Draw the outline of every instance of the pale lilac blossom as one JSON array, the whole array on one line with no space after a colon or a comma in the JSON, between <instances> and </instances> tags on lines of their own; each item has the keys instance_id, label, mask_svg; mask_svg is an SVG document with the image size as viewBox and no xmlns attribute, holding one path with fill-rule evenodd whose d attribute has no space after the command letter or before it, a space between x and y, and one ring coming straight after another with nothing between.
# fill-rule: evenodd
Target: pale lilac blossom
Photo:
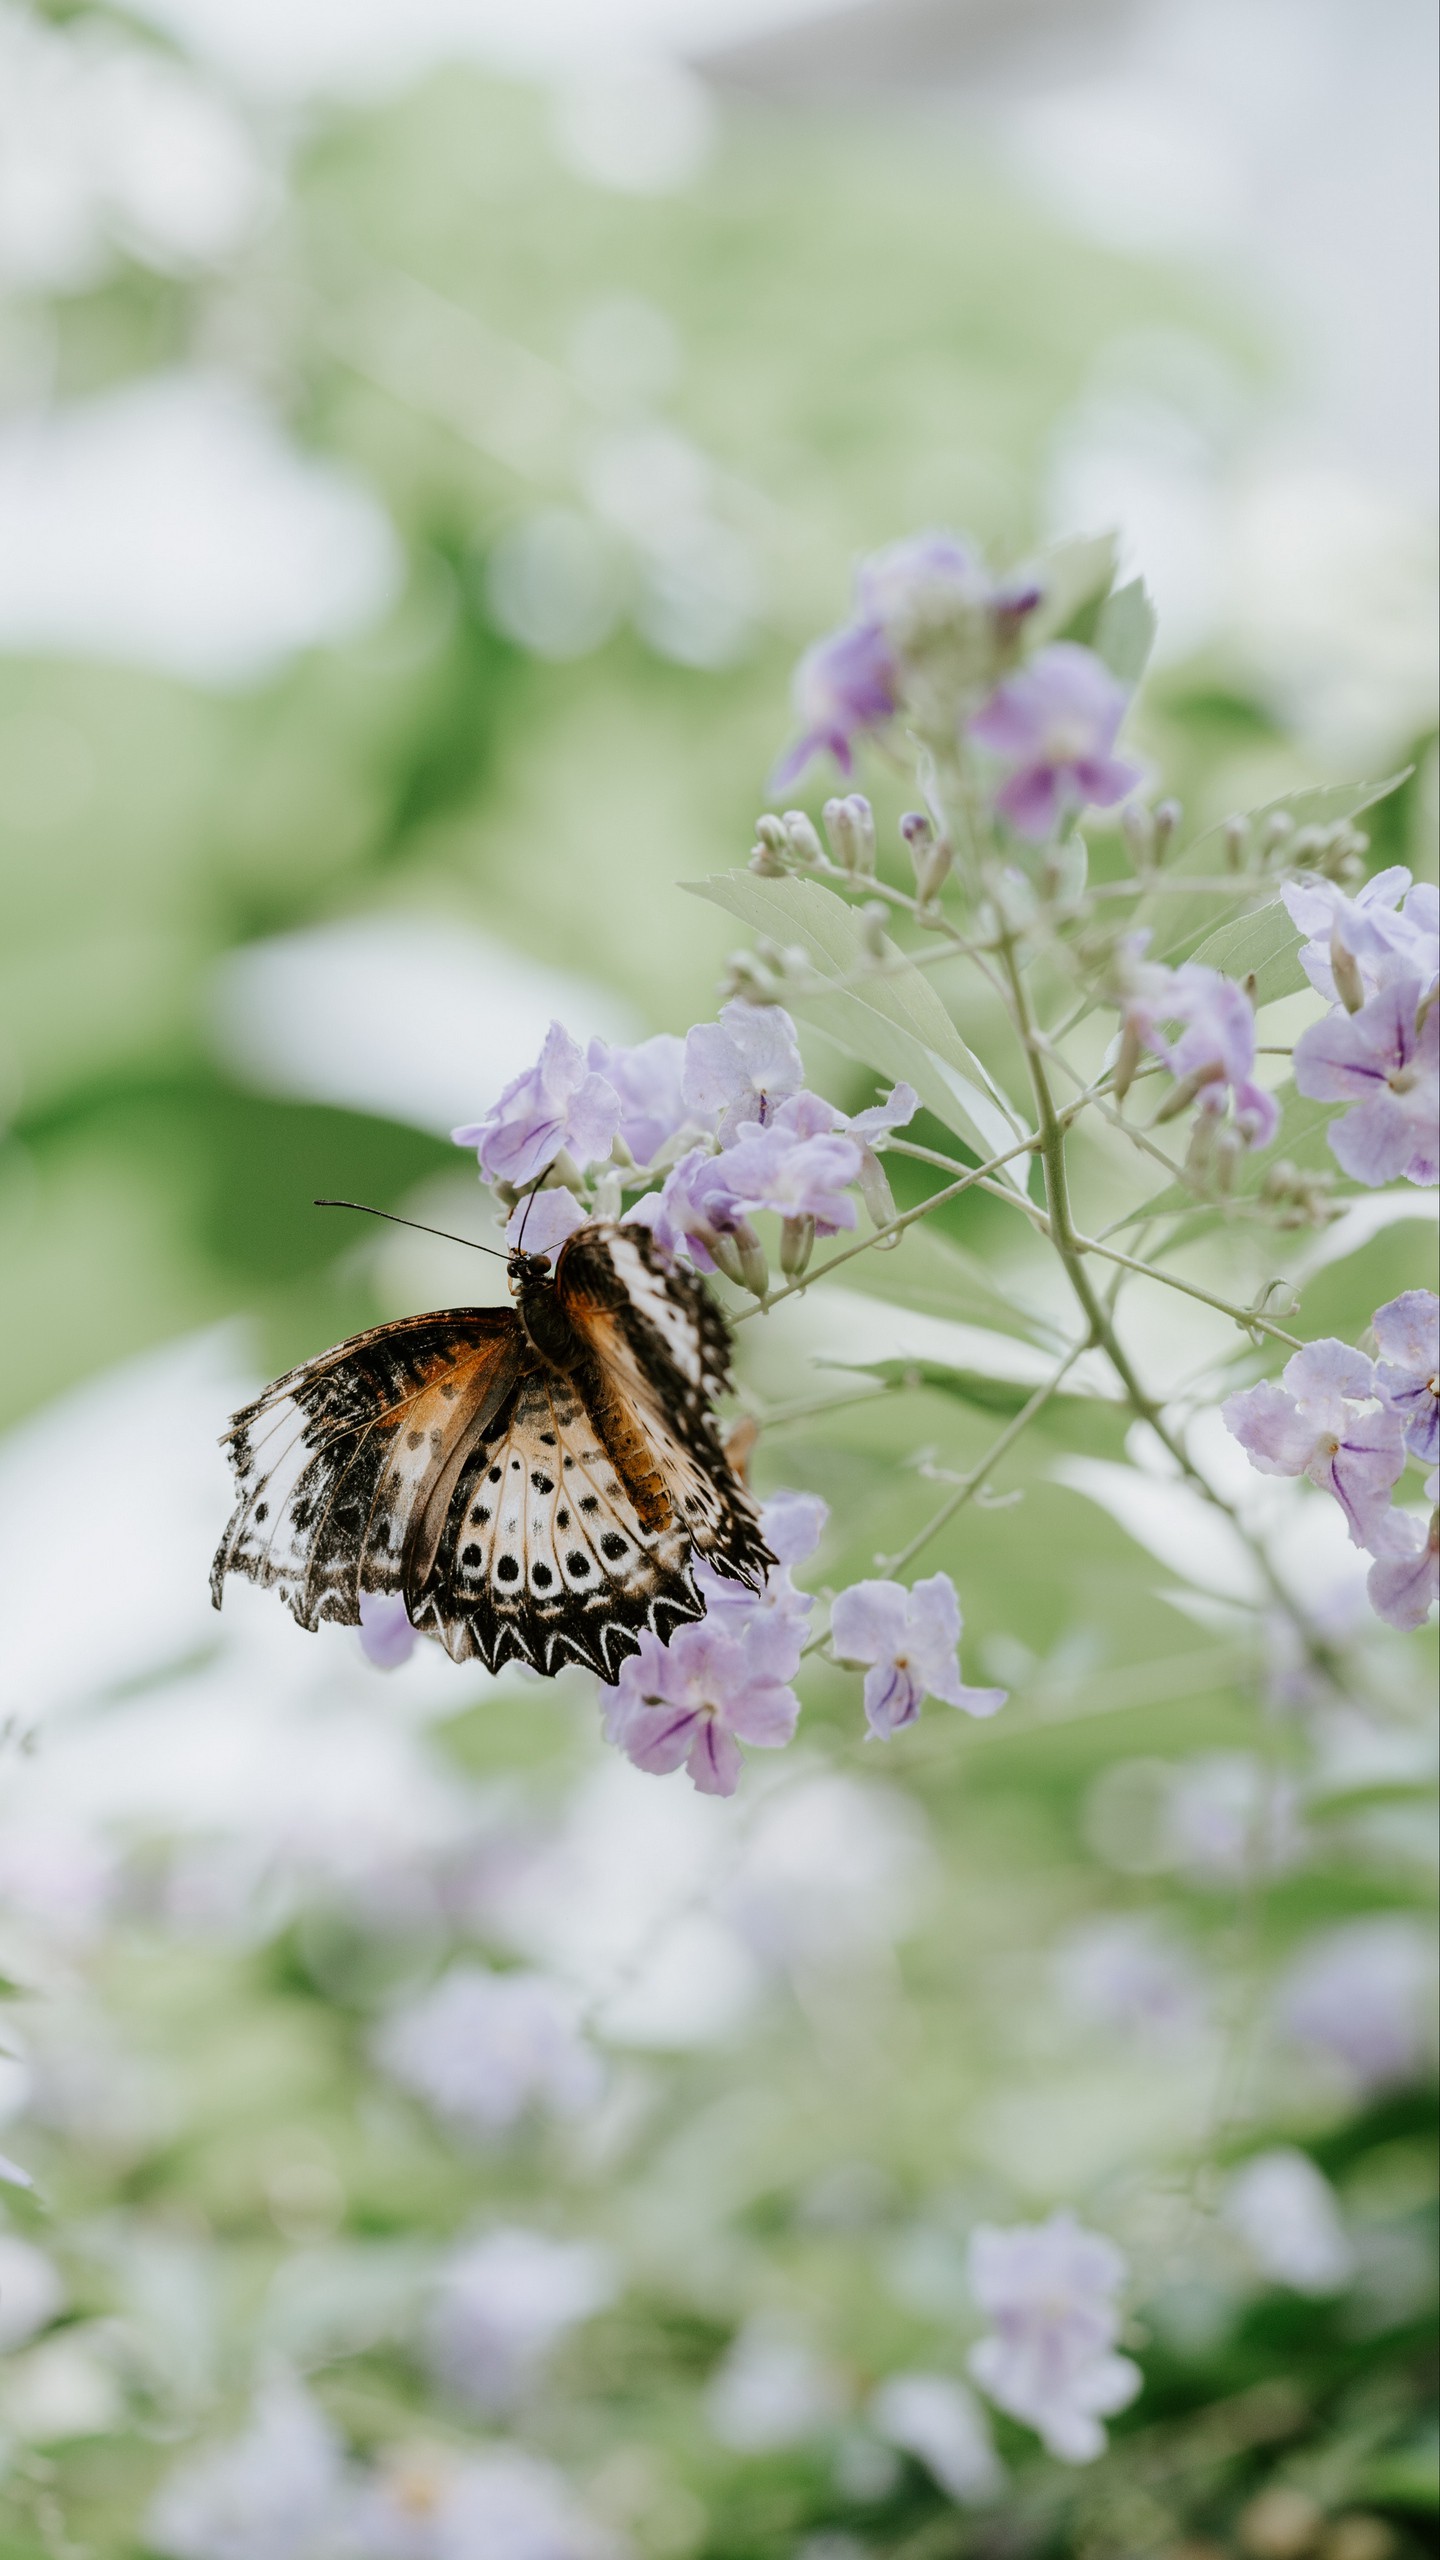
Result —
<instances>
[{"instance_id":1,"label":"pale lilac blossom","mask_svg":"<svg viewBox=\"0 0 1440 2560\"><path fill-rule=\"evenodd\" d=\"M347 2487L344 2458L338 2438L310 2395L295 2381L281 2378L258 2394L249 2429L229 2445L185 2458L171 2473L151 2505L145 2528L146 2544L168 2560L335 2560Z\"/></svg>"},{"instance_id":2,"label":"pale lilac blossom","mask_svg":"<svg viewBox=\"0 0 1440 2560\"><path fill-rule=\"evenodd\" d=\"M895 1130L908 1124L919 1107L919 1096L909 1082L899 1081L881 1101L856 1114L847 1116L823 1098L802 1090L781 1103L775 1114L775 1124L801 1136L840 1134L860 1146L860 1167L855 1179L873 1224L883 1227L895 1216L895 1202L877 1150Z\"/></svg>"},{"instance_id":3,"label":"pale lilac blossom","mask_svg":"<svg viewBox=\"0 0 1440 2560\"><path fill-rule=\"evenodd\" d=\"M805 1075L792 1018L780 1008L732 999L722 1008L718 1021L694 1026L686 1036L682 1086L685 1108L706 1126L715 1128L722 1146L731 1143L747 1122L768 1123L780 1103L801 1091Z\"/></svg>"},{"instance_id":4,"label":"pale lilac blossom","mask_svg":"<svg viewBox=\"0 0 1440 2560\"><path fill-rule=\"evenodd\" d=\"M689 1116L682 1091L686 1044L678 1035L659 1034L631 1047L618 1047L593 1037L588 1050L588 1067L616 1092L621 1106L619 1135L638 1166L649 1167L684 1126Z\"/></svg>"},{"instance_id":5,"label":"pale lilac blossom","mask_svg":"<svg viewBox=\"0 0 1440 2560\"><path fill-rule=\"evenodd\" d=\"M1440 969L1440 898L1432 884L1413 885L1410 870L1395 865L1367 880L1351 898L1336 883L1316 875L1304 875L1281 888L1282 900L1294 924L1308 937L1297 954L1310 983L1333 1004L1343 1000L1335 979L1334 948L1337 944L1355 965L1361 990L1368 999L1399 977L1416 978L1428 990Z\"/></svg>"},{"instance_id":6,"label":"pale lilac blossom","mask_svg":"<svg viewBox=\"0 0 1440 2560\"><path fill-rule=\"evenodd\" d=\"M788 1220L813 1220L815 1234L826 1236L857 1226L858 1212L847 1191L860 1177L863 1159L861 1146L847 1137L824 1135L798 1137L779 1124L742 1135L719 1160L731 1197L747 1210L769 1210Z\"/></svg>"},{"instance_id":7,"label":"pale lilac blossom","mask_svg":"<svg viewBox=\"0 0 1440 2560\"><path fill-rule=\"evenodd\" d=\"M362 1591L359 1602L359 1641L362 1652L375 1667L384 1670L396 1669L409 1659L419 1638L410 1620L403 1595Z\"/></svg>"},{"instance_id":8,"label":"pale lilac blossom","mask_svg":"<svg viewBox=\"0 0 1440 2560\"><path fill-rule=\"evenodd\" d=\"M995 808L1021 836L1038 843L1052 836L1062 819L1086 806L1109 807L1124 799L1142 780L1141 768L1115 755L1115 741L1130 698L1093 650L1062 640L1040 651L1027 667L1004 679L967 724L969 737L1012 771L995 796Z\"/></svg>"},{"instance_id":9,"label":"pale lilac blossom","mask_svg":"<svg viewBox=\"0 0 1440 2560\"><path fill-rule=\"evenodd\" d=\"M706 2392L706 2414L712 2435L728 2449L747 2454L767 2453L804 2440L837 2420L844 2408L842 2381L803 2340L761 2319L747 2324L733 2339Z\"/></svg>"},{"instance_id":10,"label":"pale lilac blossom","mask_svg":"<svg viewBox=\"0 0 1440 2560\"><path fill-rule=\"evenodd\" d=\"M1190 2037L1203 2025L1206 2012L1205 1987L1192 1957L1145 1914L1111 1914L1083 1922L1057 1947L1054 1964L1055 1988L1064 2013L1089 2024L1156 2045L1173 2046Z\"/></svg>"},{"instance_id":11,"label":"pale lilac blossom","mask_svg":"<svg viewBox=\"0 0 1440 2560\"><path fill-rule=\"evenodd\" d=\"M1404 1435L1400 1418L1379 1402L1374 1363L1333 1337L1307 1344L1286 1363L1280 1382L1265 1381L1227 1397L1221 1410L1226 1425L1261 1474L1307 1478L1339 1501L1353 1545L1372 1548L1384 1535L1390 1492L1405 1467Z\"/></svg>"},{"instance_id":12,"label":"pale lilac blossom","mask_svg":"<svg viewBox=\"0 0 1440 2560\"><path fill-rule=\"evenodd\" d=\"M577 2117L597 2101L603 2080L599 2060L577 2024L573 2000L560 1985L539 1974L521 1971L497 1973L470 1962L453 1966L427 1991L393 2011L375 2036L375 2054L384 2069L420 2097L443 2122L462 2134L481 2139L502 2136L532 2111L555 2118Z\"/></svg>"},{"instance_id":13,"label":"pale lilac blossom","mask_svg":"<svg viewBox=\"0 0 1440 2560\"><path fill-rule=\"evenodd\" d=\"M1430 1932L1422 1922L1403 1912L1380 1912L1341 1925L1306 1942L1280 1979L1276 2003L1280 2025L1292 2039L1334 2062L1356 2090L1367 2097L1412 2084L1423 2072L1431 2043L1436 1964Z\"/></svg>"},{"instance_id":14,"label":"pale lilac blossom","mask_svg":"<svg viewBox=\"0 0 1440 2560\"><path fill-rule=\"evenodd\" d=\"M1159 1837L1164 1863L1176 1867L1199 1885L1224 1890L1253 1878L1285 1873L1300 1860L1305 1843L1295 1782L1246 1752L1201 1753L1175 1765L1163 1802Z\"/></svg>"},{"instance_id":15,"label":"pale lilac blossom","mask_svg":"<svg viewBox=\"0 0 1440 2560\"><path fill-rule=\"evenodd\" d=\"M795 1588L789 1568L812 1555L828 1518L828 1507L819 1496L781 1490L760 1507L759 1522L762 1537L776 1562L768 1569L763 1592L757 1593L700 1560L692 1568L693 1579L706 1604L706 1622L743 1641L751 1628L761 1629L765 1661L773 1678L792 1680L801 1660L814 1596Z\"/></svg>"},{"instance_id":16,"label":"pale lilac blossom","mask_svg":"<svg viewBox=\"0 0 1440 2560\"><path fill-rule=\"evenodd\" d=\"M1367 1595L1379 1618L1401 1631L1412 1632L1423 1626L1440 1599L1440 1508L1432 1510L1428 1523L1415 1514L1391 1510L1385 1552L1372 1564L1367 1579Z\"/></svg>"},{"instance_id":17,"label":"pale lilac blossom","mask_svg":"<svg viewBox=\"0 0 1440 2560\"><path fill-rule=\"evenodd\" d=\"M1307 2154L1288 2145L1251 2157L1227 2182L1222 2211L1256 2268L1271 2281L1308 2297L1325 2297L1343 2290L1355 2272L1355 2253L1344 2228L1333 2189Z\"/></svg>"},{"instance_id":18,"label":"pale lilac blossom","mask_svg":"<svg viewBox=\"0 0 1440 2560\"><path fill-rule=\"evenodd\" d=\"M964 2507L992 2505L1006 2487L1006 2475L995 2451L985 2413L967 2386L948 2375L915 2370L890 2376L874 2394L867 2412L871 2426L883 2439L920 2461L954 2504Z\"/></svg>"},{"instance_id":19,"label":"pale lilac blossom","mask_svg":"<svg viewBox=\"0 0 1440 2560\"><path fill-rule=\"evenodd\" d=\"M607 1158L622 1120L622 1103L614 1087L588 1066L583 1050L559 1022L552 1021L538 1061L505 1088L496 1104L478 1122L455 1129L454 1143L477 1148L482 1176L516 1186L530 1182L564 1152L581 1168Z\"/></svg>"},{"instance_id":20,"label":"pale lilac blossom","mask_svg":"<svg viewBox=\"0 0 1440 2560\"><path fill-rule=\"evenodd\" d=\"M1166 973L1167 986L1143 999L1151 1009L1151 1026L1144 1034L1145 1044L1161 1057L1188 1096L1192 1094L1201 1112L1220 1116L1233 1096L1235 1125L1247 1145L1262 1148L1275 1136L1279 1115L1276 1100L1255 1081L1256 1031L1254 1008L1242 986L1220 973L1195 962ZM1170 1040L1156 1027L1157 1020L1181 1023L1179 1038Z\"/></svg>"},{"instance_id":21,"label":"pale lilac blossom","mask_svg":"<svg viewBox=\"0 0 1440 2560\"><path fill-rule=\"evenodd\" d=\"M884 1739L918 1719L923 1699L928 1695L976 1717L989 1717L1004 1705L1007 1693L998 1688L978 1689L964 1685L957 1655L963 1623L956 1589L949 1575L940 1572L909 1588L889 1580L864 1580L840 1592L832 1608L830 1631L831 1650L842 1663L867 1666L863 1702L871 1734Z\"/></svg>"},{"instance_id":22,"label":"pale lilac blossom","mask_svg":"<svg viewBox=\"0 0 1440 2560\"><path fill-rule=\"evenodd\" d=\"M555 1185L529 1193L516 1202L504 1229L507 1247L550 1259L570 1235L589 1221L591 1215L571 1188Z\"/></svg>"},{"instance_id":23,"label":"pale lilac blossom","mask_svg":"<svg viewBox=\"0 0 1440 2560\"><path fill-rule=\"evenodd\" d=\"M1372 1323L1379 1354L1375 1375L1378 1392L1403 1424L1407 1451L1425 1465L1434 1466L1440 1459L1440 1298L1430 1289L1408 1290L1375 1312Z\"/></svg>"},{"instance_id":24,"label":"pale lilac blossom","mask_svg":"<svg viewBox=\"0 0 1440 2560\"><path fill-rule=\"evenodd\" d=\"M871 615L851 621L810 646L797 663L792 685L792 702L801 734L780 760L771 777L771 789L779 791L792 783L818 753L829 753L845 776L854 770L854 743L864 733L882 728L897 710L899 671L883 626Z\"/></svg>"},{"instance_id":25,"label":"pale lilac blossom","mask_svg":"<svg viewBox=\"0 0 1440 2560\"><path fill-rule=\"evenodd\" d=\"M981 2225L971 2234L968 2281L976 2301L995 2331L972 2348L967 2361L971 2375L998 2406L1038 2432L1048 2451L1068 2463L1086 2463L1098 2457L1107 2441L1100 2420L1127 2406L1141 2388L1142 2376L1134 2362L1114 2352L1123 2319L1116 2301L1127 2269L1120 2251L1101 2235L1087 2231L1067 2209L1039 2224L1000 2228Z\"/></svg>"},{"instance_id":26,"label":"pale lilac blossom","mask_svg":"<svg viewBox=\"0 0 1440 2560\"><path fill-rule=\"evenodd\" d=\"M1326 1131L1329 1147L1348 1176L1371 1188L1402 1178L1416 1185L1433 1185L1440 1176L1440 1000L1425 1001L1426 991L1416 975L1395 976L1353 1014L1338 1010L1302 1033L1292 1054L1296 1090L1310 1098L1352 1106Z\"/></svg>"},{"instance_id":27,"label":"pale lilac blossom","mask_svg":"<svg viewBox=\"0 0 1440 2560\"><path fill-rule=\"evenodd\" d=\"M765 1291L766 1267L759 1237L731 1186L726 1159L699 1147L686 1154L670 1171L660 1191L646 1194L625 1212L625 1223L647 1224L661 1249L668 1254L685 1253L702 1273L720 1268L738 1284Z\"/></svg>"},{"instance_id":28,"label":"pale lilac blossom","mask_svg":"<svg viewBox=\"0 0 1440 2560\"><path fill-rule=\"evenodd\" d=\"M741 1741L758 1748L782 1748L792 1739L801 1708L788 1682L794 1667L794 1634L784 1611L754 1617L736 1634L708 1619L679 1626L666 1645L648 1631L640 1636L638 1652L622 1665L617 1684L605 1694L605 1733L641 1770L661 1776L684 1766L699 1792L727 1796L734 1793L742 1768Z\"/></svg>"},{"instance_id":29,"label":"pale lilac blossom","mask_svg":"<svg viewBox=\"0 0 1440 2560\"><path fill-rule=\"evenodd\" d=\"M394 2460L357 2501L344 2550L348 2560L420 2560L625 2560L621 2544L581 2510L562 2474L550 2464L507 2444L459 2457L425 2450Z\"/></svg>"},{"instance_id":30,"label":"pale lilac blossom","mask_svg":"<svg viewBox=\"0 0 1440 2560\"><path fill-rule=\"evenodd\" d=\"M464 2245L446 2261L424 2338L428 2365L458 2398L477 2412L494 2416L510 2409L533 2388L563 2336L612 2302L619 2287L608 2254L591 2243L559 2241L529 2229L503 2226Z\"/></svg>"}]
</instances>

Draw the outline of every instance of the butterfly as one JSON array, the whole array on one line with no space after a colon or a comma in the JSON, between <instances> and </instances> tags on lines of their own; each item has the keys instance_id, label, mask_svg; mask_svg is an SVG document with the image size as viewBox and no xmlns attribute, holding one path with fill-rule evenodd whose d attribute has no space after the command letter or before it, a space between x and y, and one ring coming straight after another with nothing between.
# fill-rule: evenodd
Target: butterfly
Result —
<instances>
[{"instance_id":1,"label":"butterfly","mask_svg":"<svg viewBox=\"0 0 1440 2560\"><path fill-rule=\"evenodd\" d=\"M705 1613L689 1572L696 1559L758 1592L771 1562L748 1492L722 1450L712 1406L730 1382L728 1327L700 1279L668 1264L644 1227L591 1221L566 1239L552 1271L545 1257L517 1249L507 1258L512 1307L454 1309L380 1324L286 1374L234 1416L225 1440L239 1495L211 1571L215 1607L231 1572L277 1589L301 1627L359 1623L362 1593L402 1594L411 1623L461 1661L477 1659L492 1671L514 1660L548 1676L576 1661L612 1683L645 1629L662 1636Z\"/></svg>"}]
</instances>

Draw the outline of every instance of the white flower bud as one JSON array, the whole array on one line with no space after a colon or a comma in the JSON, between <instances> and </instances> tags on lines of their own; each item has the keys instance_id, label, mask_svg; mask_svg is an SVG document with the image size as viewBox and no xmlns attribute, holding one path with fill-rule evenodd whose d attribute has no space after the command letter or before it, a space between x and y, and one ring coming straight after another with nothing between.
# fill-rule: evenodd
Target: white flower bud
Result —
<instances>
[{"instance_id":1,"label":"white flower bud","mask_svg":"<svg viewBox=\"0 0 1440 2560\"><path fill-rule=\"evenodd\" d=\"M1164 861L1183 814L1180 802L1173 798L1167 798L1156 805L1153 814L1154 848L1156 862Z\"/></svg>"},{"instance_id":2,"label":"white flower bud","mask_svg":"<svg viewBox=\"0 0 1440 2560\"><path fill-rule=\"evenodd\" d=\"M1142 803L1131 801L1122 809L1120 821L1121 831L1135 869L1142 872L1153 867L1156 849L1155 822L1151 812Z\"/></svg>"},{"instance_id":3,"label":"white flower bud","mask_svg":"<svg viewBox=\"0 0 1440 2560\"><path fill-rule=\"evenodd\" d=\"M784 1218L781 1231L781 1269L787 1280L801 1277L809 1263L815 1240L815 1219L809 1215Z\"/></svg>"},{"instance_id":4,"label":"white flower bud","mask_svg":"<svg viewBox=\"0 0 1440 2560\"><path fill-rule=\"evenodd\" d=\"M863 1202L874 1226L878 1228L890 1225L896 1214L896 1205L884 1166L872 1148L866 1147L863 1151L860 1170L857 1180Z\"/></svg>"},{"instance_id":5,"label":"white flower bud","mask_svg":"<svg viewBox=\"0 0 1440 2560\"><path fill-rule=\"evenodd\" d=\"M916 893L918 903L923 906L930 905L937 899L949 876L953 863L953 848L948 837L942 836L933 842L916 862Z\"/></svg>"},{"instance_id":6,"label":"white flower bud","mask_svg":"<svg viewBox=\"0 0 1440 2560\"><path fill-rule=\"evenodd\" d=\"M857 793L827 800L822 813L835 860L847 871L861 877L874 877L876 865L876 838L873 814L870 804L863 795Z\"/></svg>"},{"instance_id":7,"label":"white flower bud","mask_svg":"<svg viewBox=\"0 0 1440 2560\"><path fill-rule=\"evenodd\" d=\"M821 864L825 858L820 838L809 816L802 810L789 810L784 813L783 824L786 843L792 860L806 865Z\"/></svg>"},{"instance_id":8,"label":"white flower bud","mask_svg":"<svg viewBox=\"0 0 1440 2560\"><path fill-rule=\"evenodd\" d=\"M776 816L767 812L756 820L755 832L760 843L777 855L782 855L788 850L788 842L783 822Z\"/></svg>"},{"instance_id":9,"label":"white flower bud","mask_svg":"<svg viewBox=\"0 0 1440 2560\"><path fill-rule=\"evenodd\" d=\"M1336 992L1348 1013L1354 1014L1360 1011L1365 1002L1365 991L1359 967L1355 957L1341 939L1337 925L1332 930L1330 941L1330 960Z\"/></svg>"}]
</instances>

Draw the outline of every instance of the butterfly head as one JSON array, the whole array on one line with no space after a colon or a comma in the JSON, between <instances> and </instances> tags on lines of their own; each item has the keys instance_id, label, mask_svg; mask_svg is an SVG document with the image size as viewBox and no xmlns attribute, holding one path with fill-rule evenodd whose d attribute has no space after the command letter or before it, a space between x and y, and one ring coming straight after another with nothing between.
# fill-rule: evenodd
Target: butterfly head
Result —
<instances>
[{"instance_id":1,"label":"butterfly head","mask_svg":"<svg viewBox=\"0 0 1440 2560\"><path fill-rule=\"evenodd\" d=\"M507 1263L507 1277L511 1293L517 1298L552 1283L553 1275L548 1258L544 1255L516 1250L509 1255Z\"/></svg>"}]
</instances>

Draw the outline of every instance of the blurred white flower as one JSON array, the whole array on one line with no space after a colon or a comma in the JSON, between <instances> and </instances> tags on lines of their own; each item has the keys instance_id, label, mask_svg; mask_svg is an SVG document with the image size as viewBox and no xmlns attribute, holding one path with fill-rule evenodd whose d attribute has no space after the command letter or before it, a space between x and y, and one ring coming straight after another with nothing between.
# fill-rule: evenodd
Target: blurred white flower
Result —
<instances>
[{"instance_id":1,"label":"blurred white flower","mask_svg":"<svg viewBox=\"0 0 1440 2560\"><path fill-rule=\"evenodd\" d=\"M617 2542L579 2510L562 2475L549 2464L504 2446L470 2457L424 2447L391 2456L378 2477L360 2490L350 2521L346 2550L360 2560L623 2560Z\"/></svg>"},{"instance_id":2,"label":"blurred white flower","mask_svg":"<svg viewBox=\"0 0 1440 2560\"><path fill-rule=\"evenodd\" d=\"M1204 1984L1194 1960L1184 1948L1172 1942L1150 1916L1117 1914L1097 1918L1078 1926L1055 1948L1054 1985L1063 2011L1089 2025L1137 2036L1151 2042L1175 2042L1193 2034L1204 2022L1206 2007Z\"/></svg>"},{"instance_id":3,"label":"blurred white flower","mask_svg":"<svg viewBox=\"0 0 1440 2560\"><path fill-rule=\"evenodd\" d=\"M395 2010L375 2038L374 2051L383 2067L422 2098L449 2126L472 2136L493 2137L508 2130L532 2110L554 2117L577 2117L597 2101L602 2087L601 2063L575 2023L575 2003L561 1986L533 1972L495 1973L475 1964L454 1965L427 1993Z\"/></svg>"},{"instance_id":4,"label":"blurred white flower","mask_svg":"<svg viewBox=\"0 0 1440 2560\"><path fill-rule=\"evenodd\" d=\"M933 1856L923 1814L910 1797L887 1783L819 1773L759 1800L734 1878L717 1897L717 1908L757 1957L771 1965L844 1968L904 1937L915 1924L933 1869Z\"/></svg>"},{"instance_id":5,"label":"blurred white flower","mask_svg":"<svg viewBox=\"0 0 1440 2560\"><path fill-rule=\"evenodd\" d=\"M0 2353L7 2353L20 2346L54 2319L66 2299L64 2282L49 2256L35 2246L9 2231L0 2231Z\"/></svg>"},{"instance_id":6,"label":"blurred white flower","mask_svg":"<svg viewBox=\"0 0 1440 2560\"><path fill-rule=\"evenodd\" d=\"M999 2407L1036 2430L1049 2452L1069 2463L1088 2463L1104 2450L1106 2439L1100 2419L1126 2407L1141 2388L1142 2376L1134 2362L1113 2352L1122 2321L1116 2298L1126 2274L1125 2259L1109 2240L1084 2228L1067 2209L1038 2224L1002 2229L981 2225L972 2234L969 2255L970 2286L976 2302L994 2324L994 2334L981 2340L967 2357L969 2372Z\"/></svg>"},{"instance_id":7,"label":"blurred white flower","mask_svg":"<svg viewBox=\"0 0 1440 2560\"><path fill-rule=\"evenodd\" d=\"M926 2371L892 2375L873 2396L868 2414L877 2434L922 2462L946 2494L960 2506L984 2505L996 2499L1005 2487L1006 2474L995 2452L985 2414L971 2391L951 2377Z\"/></svg>"},{"instance_id":8,"label":"blurred white flower","mask_svg":"<svg viewBox=\"0 0 1440 2560\"><path fill-rule=\"evenodd\" d=\"M737 2333L706 2391L706 2415L716 2440L738 2453L759 2454L800 2442L835 2421L843 2411L844 2397L839 2378L806 2344L762 2318L748 2324Z\"/></svg>"},{"instance_id":9,"label":"blurred white flower","mask_svg":"<svg viewBox=\"0 0 1440 2560\"><path fill-rule=\"evenodd\" d=\"M1275 2001L1279 2023L1289 2036L1331 2059L1358 2091L1367 2094L1407 2084L1420 2074L1433 2048L1435 1958L1431 1934L1418 1918L1400 1912L1372 1914L1313 1937L1301 1949L1280 1980Z\"/></svg>"},{"instance_id":10,"label":"blurred white flower","mask_svg":"<svg viewBox=\"0 0 1440 2560\"><path fill-rule=\"evenodd\" d=\"M149 2512L145 2529L148 2541L168 2560L332 2560L338 2554L346 2489L345 2464L340 2442L309 2394L291 2379L270 2382L257 2396L249 2429L229 2445L182 2460L162 2487Z\"/></svg>"},{"instance_id":11,"label":"blurred white flower","mask_svg":"<svg viewBox=\"0 0 1440 2560\"><path fill-rule=\"evenodd\" d=\"M1279 1874L1297 1863L1303 1848L1296 1785L1287 1777L1273 1772L1255 1757L1238 1752L1200 1755L1176 1766L1164 1814L1164 1835L1170 1863L1202 1885L1228 1886L1254 1874Z\"/></svg>"},{"instance_id":12,"label":"blurred white flower","mask_svg":"<svg viewBox=\"0 0 1440 2560\"><path fill-rule=\"evenodd\" d=\"M512 2406L537 2379L549 2354L568 2331L608 2304L617 2292L617 2276L607 2253L592 2244L563 2242L520 2228L498 2228L469 2243L450 2257L442 2271L439 2293L426 2327L425 2348L431 2367L457 2396L479 2411L493 2414Z\"/></svg>"},{"instance_id":13,"label":"blurred white flower","mask_svg":"<svg viewBox=\"0 0 1440 2560\"><path fill-rule=\"evenodd\" d=\"M1226 2183L1223 2214L1261 2274L1305 2295L1326 2296L1344 2289L1355 2272L1355 2255L1341 2220L1337 2201L1330 2183L1305 2153L1290 2147L1278 2147L1249 2159Z\"/></svg>"},{"instance_id":14,"label":"blurred white flower","mask_svg":"<svg viewBox=\"0 0 1440 2560\"><path fill-rule=\"evenodd\" d=\"M48 28L27 10L0 8L0 274L22 290L65 292L91 285L121 251L164 271L205 265L233 251L265 211L273 191L247 131L221 97L158 48L125 42L114 28L83 18L74 29Z\"/></svg>"}]
</instances>

